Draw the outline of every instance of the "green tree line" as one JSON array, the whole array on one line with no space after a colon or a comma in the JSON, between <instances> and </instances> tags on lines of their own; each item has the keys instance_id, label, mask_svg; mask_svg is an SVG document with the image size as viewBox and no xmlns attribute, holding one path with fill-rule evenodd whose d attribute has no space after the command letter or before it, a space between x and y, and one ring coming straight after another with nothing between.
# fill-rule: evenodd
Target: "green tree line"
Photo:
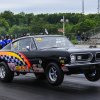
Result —
<instances>
[{"instance_id":1,"label":"green tree line","mask_svg":"<svg viewBox=\"0 0 100 100\"><path fill-rule=\"evenodd\" d=\"M79 13L62 13L56 14L58 13L50 14L41 14L35 15L32 13L26 14L23 12L18 13L20 14L14 14L13 12L9 11L5 11L1 13L0 14L0 36L5 36L6 34L13 35L17 35L17 37L22 37L20 36L24 33L30 33L32 35L37 35L41 33L41 32L46 34L45 31L46 28L49 34L55 34L53 35L59 34L57 35L61 35L64 33L58 32L58 28L59 28L63 29L63 25L64 24L60 23L60 21L63 17L64 15L65 19L67 19L70 21L66 23L65 24L65 34L68 38L71 34L71 33L75 33L77 34L78 29L81 32L85 32L98 26L100 26L100 14L90 14L86 15Z\"/></svg>"}]
</instances>

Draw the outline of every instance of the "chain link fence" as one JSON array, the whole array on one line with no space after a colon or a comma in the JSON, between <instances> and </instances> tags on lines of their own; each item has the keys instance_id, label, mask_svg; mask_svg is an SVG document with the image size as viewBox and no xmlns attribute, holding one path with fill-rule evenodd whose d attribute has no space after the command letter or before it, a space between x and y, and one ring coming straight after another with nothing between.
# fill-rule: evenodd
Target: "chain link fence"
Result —
<instances>
[{"instance_id":1,"label":"chain link fence","mask_svg":"<svg viewBox=\"0 0 100 100\"><path fill-rule=\"evenodd\" d=\"M86 36L91 37L100 33L100 26L99 26L95 28L86 32L85 33L85 38Z\"/></svg>"}]
</instances>

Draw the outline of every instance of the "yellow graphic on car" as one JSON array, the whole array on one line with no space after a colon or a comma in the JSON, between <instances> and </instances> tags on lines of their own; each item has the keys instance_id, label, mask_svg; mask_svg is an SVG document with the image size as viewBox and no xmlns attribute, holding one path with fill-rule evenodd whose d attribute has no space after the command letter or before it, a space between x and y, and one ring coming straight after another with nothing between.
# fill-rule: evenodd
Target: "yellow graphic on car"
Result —
<instances>
[{"instance_id":1,"label":"yellow graphic on car","mask_svg":"<svg viewBox=\"0 0 100 100\"><path fill-rule=\"evenodd\" d=\"M14 45L17 45L17 42L15 42Z\"/></svg>"},{"instance_id":2,"label":"yellow graphic on car","mask_svg":"<svg viewBox=\"0 0 100 100\"><path fill-rule=\"evenodd\" d=\"M21 57L15 53L11 52L0 52L0 55L4 55L13 56L19 59L25 64L25 63Z\"/></svg>"},{"instance_id":3,"label":"yellow graphic on car","mask_svg":"<svg viewBox=\"0 0 100 100\"><path fill-rule=\"evenodd\" d=\"M34 38L37 40L41 40L41 38Z\"/></svg>"}]
</instances>

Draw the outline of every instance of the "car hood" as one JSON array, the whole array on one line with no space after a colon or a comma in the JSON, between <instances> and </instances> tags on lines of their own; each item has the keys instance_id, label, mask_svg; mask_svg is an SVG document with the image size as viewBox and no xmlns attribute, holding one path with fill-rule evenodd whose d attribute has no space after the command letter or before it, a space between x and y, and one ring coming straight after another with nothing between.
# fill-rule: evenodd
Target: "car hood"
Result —
<instances>
[{"instance_id":1,"label":"car hood","mask_svg":"<svg viewBox=\"0 0 100 100\"><path fill-rule=\"evenodd\" d=\"M68 48L67 51L72 52L100 52L100 48L91 48L79 47L70 47L72 48Z\"/></svg>"},{"instance_id":2,"label":"car hood","mask_svg":"<svg viewBox=\"0 0 100 100\"><path fill-rule=\"evenodd\" d=\"M45 48L41 50L46 50L49 51L47 50L53 51L57 51L55 50L60 51L66 51L70 53L77 52L75 53L82 52L100 52L100 48L90 48L80 47L76 47L72 46L74 47L65 47L51 48Z\"/></svg>"}]
</instances>

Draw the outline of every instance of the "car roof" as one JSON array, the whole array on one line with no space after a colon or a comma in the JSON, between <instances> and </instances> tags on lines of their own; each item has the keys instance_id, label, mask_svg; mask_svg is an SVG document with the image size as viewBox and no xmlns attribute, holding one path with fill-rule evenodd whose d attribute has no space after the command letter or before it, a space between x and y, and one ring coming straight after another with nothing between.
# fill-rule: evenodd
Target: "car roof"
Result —
<instances>
[{"instance_id":1,"label":"car roof","mask_svg":"<svg viewBox=\"0 0 100 100\"><path fill-rule=\"evenodd\" d=\"M31 36L27 36L18 38L13 41L16 41L20 39L28 38L31 37L33 38L42 37L40 38L45 37L64 37L64 35L35 35Z\"/></svg>"},{"instance_id":2,"label":"car roof","mask_svg":"<svg viewBox=\"0 0 100 100\"><path fill-rule=\"evenodd\" d=\"M48 36L53 37L59 36L58 37L64 36L62 35L35 35L32 37L50 37Z\"/></svg>"}]
</instances>

